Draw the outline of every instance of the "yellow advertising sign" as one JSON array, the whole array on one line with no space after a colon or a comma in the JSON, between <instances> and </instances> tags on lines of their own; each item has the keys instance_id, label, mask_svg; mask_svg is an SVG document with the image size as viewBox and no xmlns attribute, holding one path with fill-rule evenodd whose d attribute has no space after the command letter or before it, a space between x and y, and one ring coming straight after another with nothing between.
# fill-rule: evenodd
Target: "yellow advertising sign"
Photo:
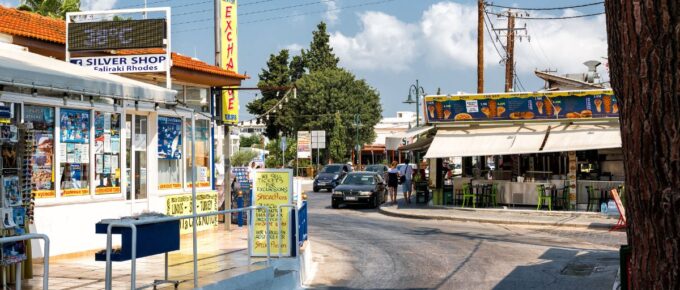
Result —
<instances>
[{"instance_id":1,"label":"yellow advertising sign","mask_svg":"<svg viewBox=\"0 0 680 290\"><path fill-rule=\"evenodd\" d=\"M166 196L166 214L172 216L192 215L192 194L183 194L181 195L176 195ZM217 203L217 192L211 192L206 192L198 193L196 198L197 204L196 212L199 213L214 212L218 210ZM197 217L197 230L200 231L216 227L218 223L218 216ZM180 222L180 234L191 233L193 230L192 219L182 219Z\"/></svg>"},{"instance_id":2,"label":"yellow advertising sign","mask_svg":"<svg viewBox=\"0 0 680 290\"><path fill-rule=\"evenodd\" d=\"M269 208L270 215L269 226L270 250L272 255L278 255L280 246L282 255L287 256L291 256L291 229L290 208L281 208L281 243L279 246L278 210L279 206L292 203L293 185L293 174L292 170L286 169L264 169L262 170L256 170L253 185L253 206L264 206ZM264 210L257 210L252 224L253 230L253 236L251 248L251 256L266 256L267 252L266 231L266 215Z\"/></svg>"},{"instance_id":3,"label":"yellow advertising sign","mask_svg":"<svg viewBox=\"0 0 680 290\"><path fill-rule=\"evenodd\" d=\"M220 0L220 32L221 36L220 63L221 68L238 73L238 53L237 20L237 0ZM234 90L233 91L225 90L222 96L222 119L225 124L237 124L239 111L238 95L238 91Z\"/></svg>"}]
</instances>

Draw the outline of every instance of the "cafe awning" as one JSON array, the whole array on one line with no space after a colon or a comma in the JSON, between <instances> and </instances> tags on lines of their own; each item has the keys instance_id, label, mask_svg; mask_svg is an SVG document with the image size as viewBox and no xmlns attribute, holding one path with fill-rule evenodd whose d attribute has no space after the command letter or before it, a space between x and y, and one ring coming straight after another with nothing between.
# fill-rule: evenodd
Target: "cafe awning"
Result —
<instances>
[{"instance_id":1,"label":"cafe awning","mask_svg":"<svg viewBox=\"0 0 680 290\"><path fill-rule=\"evenodd\" d=\"M434 128L431 126L424 126L422 127L418 127L412 128L405 132L396 133L391 136L387 136L385 142L387 150L397 150L402 143L402 140L412 138L419 135L427 132Z\"/></svg>"},{"instance_id":2,"label":"cafe awning","mask_svg":"<svg viewBox=\"0 0 680 290\"><path fill-rule=\"evenodd\" d=\"M600 149L621 148L622 144L619 124L593 124L581 125L577 124L553 126L548 134L546 143L540 152L553 152L572 151Z\"/></svg>"},{"instance_id":3,"label":"cafe awning","mask_svg":"<svg viewBox=\"0 0 680 290\"><path fill-rule=\"evenodd\" d=\"M0 84L35 89L41 89L72 94L80 94L94 96L172 104L176 103L176 91L112 74L100 72L52 58L32 53L19 46L0 43Z\"/></svg>"},{"instance_id":4,"label":"cafe awning","mask_svg":"<svg viewBox=\"0 0 680 290\"><path fill-rule=\"evenodd\" d=\"M434 138L422 138L417 141L413 143L399 147L398 150L401 151L421 151L426 149L430 146L433 141Z\"/></svg>"},{"instance_id":5,"label":"cafe awning","mask_svg":"<svg viewBox=\"0 0 680 290\"><path fill-rule=\"evenodd\" d=\"M439 158L496 155L507 155L539 152L544 140L549 126L547 125L514 125L510 126L482 127L458 128L443 128L438 131L425 157L426 158Z\"/></svg>"}]
</instances>

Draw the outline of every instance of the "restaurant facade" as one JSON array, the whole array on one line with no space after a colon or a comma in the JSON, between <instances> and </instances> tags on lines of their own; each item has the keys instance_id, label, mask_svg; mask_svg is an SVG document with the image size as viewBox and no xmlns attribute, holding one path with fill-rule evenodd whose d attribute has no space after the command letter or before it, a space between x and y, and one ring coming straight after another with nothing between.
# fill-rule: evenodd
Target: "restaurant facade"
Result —
<instances>
[{"instance_id":1,"label":"restaurant facade","mask_svg":"<svg viewBox=\"0 0 680 290\"><path fill-rule=\"evenodd\" d=\"M222 153L215 147L222 143L223 131L213 120L212 113L214 98L211 88L239 85L245 76L213 66L192 58L172 53L172 89L165 89L165 73L108 74L64 62L65 25L63 21L0 6L0 107L11 114L7 125L18 131L18 136L30 136L34 143L33 149L15 153L31 167L30 178L35 203L30 231L47 234L51 240L51 256L100 249L105 245L105 237L95 234L93 225L102 219L124 217L146 212L180 215L191 214L192 170L191 141L195 139L196 185L199 212L216 211L222 198L217 197L215 161ZM114 52L121 55L163 53L162 48ZM199 222L199 229L216 225L216 218ZM42 257L41 248L33 241L33 258Z\"/></svg>"},{"instance_id":2,"label":"restaurant facade","mask_svg":"<svg viewBox=\"0 0 680 290\"><path fill-rule=\"evenodd\" d=\"M540 188L553 189L553 206L561 199L563 209L576 210L599 209L601 201L608 199L605 191L623 185L624 175L621 146L618 100L611 90L558 91L440 96L427 96L424 100L425 115L428 125L435 127L437 133L421 135L415 145L401 147L429 162L429 182L433 192L432 204L445 205L461 205L464 187L472 188L486 184L495 186L496 204L514 206L538 206ZM459 174L450 174L457 165L461 168ZM454 160L462 160L461 164L454 164Z\"/></svg>"}]
</instances>

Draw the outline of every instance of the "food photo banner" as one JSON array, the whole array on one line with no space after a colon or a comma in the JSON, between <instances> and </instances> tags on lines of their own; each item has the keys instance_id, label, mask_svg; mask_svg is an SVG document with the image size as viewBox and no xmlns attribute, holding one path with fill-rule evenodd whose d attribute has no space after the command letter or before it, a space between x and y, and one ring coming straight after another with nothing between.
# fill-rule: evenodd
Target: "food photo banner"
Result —
<instances>
[{"instance_id":1,"label":"food photo banner","mask_svg":"<svg viewBox=\"0 0 680 290\"><path fill-rule=\"evenodd\" d=\"M611 90L589 90L585 91L573 91L526 93L478 94L468 95L442 96L425 96L424 105L428 123L437 123L470 121L507 120L528 120L602 118L614 118L619 116L619 108L618 101Z\"/></svg>"}]
</instances>

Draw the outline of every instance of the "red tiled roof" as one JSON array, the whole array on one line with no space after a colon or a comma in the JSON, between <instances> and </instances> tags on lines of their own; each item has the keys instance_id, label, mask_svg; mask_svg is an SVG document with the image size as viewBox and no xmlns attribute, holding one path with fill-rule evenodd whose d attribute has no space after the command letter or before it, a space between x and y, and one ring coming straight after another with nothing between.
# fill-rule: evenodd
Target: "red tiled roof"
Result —
<instances>
[{"instance_id":1,"label":"red tiled roof","mask_svg":"<svg viewBox=\"0 0 680 290\"><path fill-rule=\"evenodd\" d=\"M0 33L27 37L60 44L65 44L65 23L63 20L50 18L34 13L22 11L12 8L8 8L0 5ZM198 60L172 52L173 66L206 73L242 79L246 79L246 76L214 66ZM118 54L149 53L165 53L164 50L160 49L150 49L119 51Z\"/></svg>"},{"instance_id":2,"label":"red tiled roof","mask_svg":"<svg viewBox=\"0 0 680 290\"><path fill-rule=\"evenodd\" d=\"M36 13L32 13L18 10L13 8L8 8L0 5L0 32L13 35L23 36L56 43L65 43L65 22L61 20L43 16Z\"/></svg>"}]
</instances>

